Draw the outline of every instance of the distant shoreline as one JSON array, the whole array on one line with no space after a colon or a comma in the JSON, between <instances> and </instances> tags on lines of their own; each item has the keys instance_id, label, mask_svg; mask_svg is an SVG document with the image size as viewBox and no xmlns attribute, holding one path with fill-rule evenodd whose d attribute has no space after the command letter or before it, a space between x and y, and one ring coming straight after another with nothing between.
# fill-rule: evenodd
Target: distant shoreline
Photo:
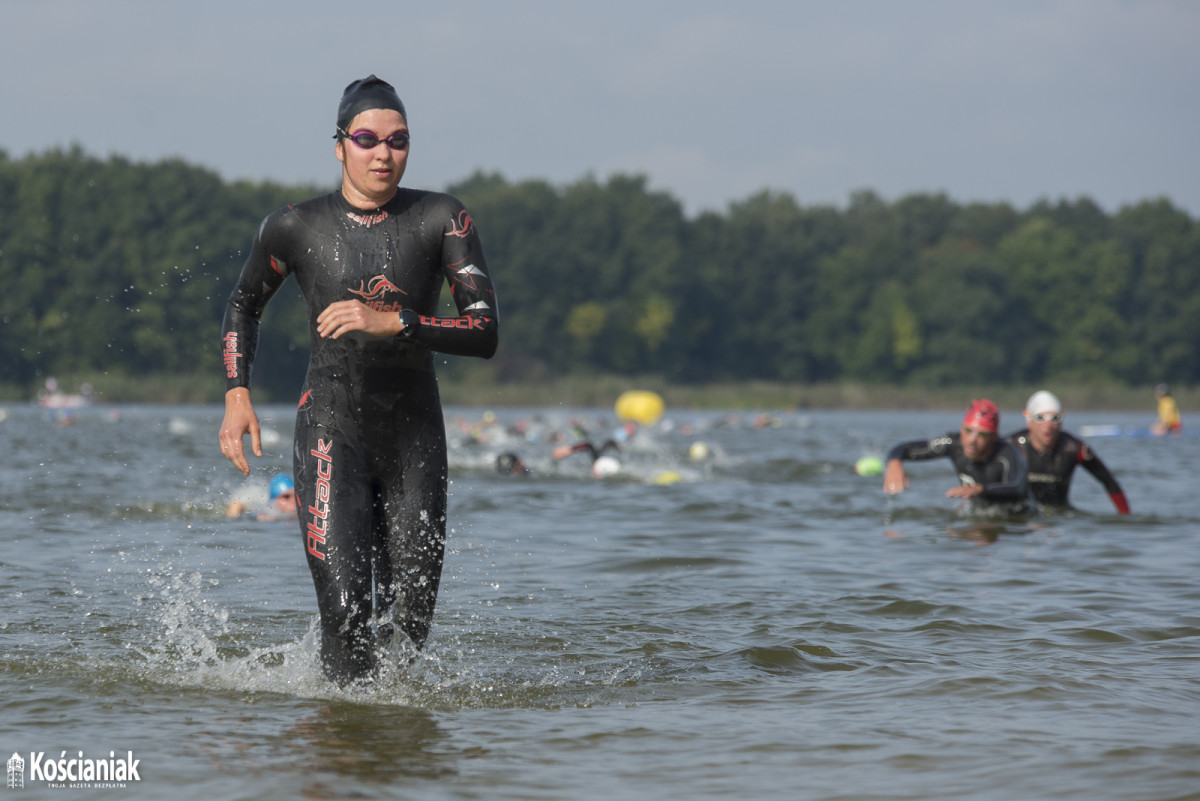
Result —
<instances>
[{"instance_id":1,"label":"distant shoreline","mask_svg":"<svg viewBox=\"0 0 1200 801\"><path fill-rule=\"evenodd\" d=\"M564 376L542 381L498 382L480 370L465 376L444 375L439 378L443 403L448 406L488 408L553 406L607 408L626 389L642 389L659 393L670 409L720 410L724 409L801 410L806 409L931 410L964 408L973 398L987 397L1006 409L1022 408L1030 393L1046 388L1058 395L1067 409L1078 411L1143 411L1152 416L1155 410L1153 387L1062 383L1033 386L967 386L931 388L844 383L805 384L762 381L697 385L676 385L656 377ZM133 403L174 404L221 404L224 387L205 376L203 380L194 375L131 378L99 375L56 377L64 392L74 392L85 382L95 391L95 405ZM37 388L0 384L0 404L36 403ZM1191 388L1177 387L1172 390L1185 416L1194 405ZM290 398L256 397L258 404L290 402Z\"/></svg>"}]
</instances>

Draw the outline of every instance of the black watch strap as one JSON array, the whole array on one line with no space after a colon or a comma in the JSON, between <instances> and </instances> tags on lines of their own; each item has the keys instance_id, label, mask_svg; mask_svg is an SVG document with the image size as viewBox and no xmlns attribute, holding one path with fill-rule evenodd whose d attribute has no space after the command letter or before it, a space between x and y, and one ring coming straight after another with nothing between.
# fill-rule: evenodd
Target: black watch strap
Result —
<instances>
[{"instance_id":1,"label":"black watch strap","mask_svg":"<svg viewBox=\"0 0 1200 801\"><path fill-rule=\"evenodd\" d=\"M420 324L420 316L414 309L404 308L399 313L400 319L404 326L398 336L406 340L410 340L415 337L416 331Z\"/></svg>"}]
</instances>

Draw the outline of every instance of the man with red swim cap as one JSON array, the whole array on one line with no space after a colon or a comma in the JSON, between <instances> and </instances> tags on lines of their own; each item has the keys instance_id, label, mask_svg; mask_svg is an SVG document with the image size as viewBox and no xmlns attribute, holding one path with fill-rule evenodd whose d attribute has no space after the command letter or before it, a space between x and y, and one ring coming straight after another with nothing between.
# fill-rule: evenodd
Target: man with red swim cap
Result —
<instances>
[{"instance_id":1,"label":"man with red swim cap","mask_svg":"<svg viewBox=\"0 0 1200 801\"><path fill-rule=\"evenodd\" d=\"M1028 467L1019 449L1012 442L998 439L999 412L995 404L988 400L974 400L966 412L959 430L927 440L903 442L893 446L887 454L883 488L888 495L898 494L910 485L902 462L910 460L924 460L942 457L951 459L957 471L960 484L947 491L945 496L968 500L976 509L1023 515L1034 508L1028 482Z\"/></svg>"}]
</instances>

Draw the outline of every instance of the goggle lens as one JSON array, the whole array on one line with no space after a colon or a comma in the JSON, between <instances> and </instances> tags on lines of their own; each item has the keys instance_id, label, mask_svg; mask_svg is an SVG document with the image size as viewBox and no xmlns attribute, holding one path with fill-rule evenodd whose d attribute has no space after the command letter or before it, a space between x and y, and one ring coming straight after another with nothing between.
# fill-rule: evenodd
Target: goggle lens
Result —
<instances>
[{"instance_id":1,"label":"goggle lens","mask_svg":"<svg viewBox=\"0 0 1200 801\"><path fill-rule=\"evenodd\" d=\"M345 137L350 139L360 148L369 150L375 148L383 141L391 150L403 150L409 147L410 137L407 132L397 132L382 140L375 134L369 131L359 131L352 135L342 132Z\"/></svg>"}]
</instances>

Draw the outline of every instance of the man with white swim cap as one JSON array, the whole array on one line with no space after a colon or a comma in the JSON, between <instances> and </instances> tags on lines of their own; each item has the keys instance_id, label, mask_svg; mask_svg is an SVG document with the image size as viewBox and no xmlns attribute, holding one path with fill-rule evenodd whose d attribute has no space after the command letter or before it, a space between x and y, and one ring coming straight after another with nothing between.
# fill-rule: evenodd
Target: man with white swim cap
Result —
<instances>
[{"instance_id":1,"label":"man with white swim cap","mask_svg":"<svg viewBox=\"0 0 1200 801\"><path fill-rule=\"evenodd\" d=\"M1029 482L1035 498L1046 509L1070 509L1068 495L1073 474L1076 466L1082 466L1103 485L1118 514L1129 515L1130 507L1122 488L1103 462L1085 442L1061 429L1064 415L1062 404L1056 396L1046 390L1039 390L1029 398L1024 412L1027 428L1006 437L1021 450L1029 466Z\"/></svg>"}]
</instances>

